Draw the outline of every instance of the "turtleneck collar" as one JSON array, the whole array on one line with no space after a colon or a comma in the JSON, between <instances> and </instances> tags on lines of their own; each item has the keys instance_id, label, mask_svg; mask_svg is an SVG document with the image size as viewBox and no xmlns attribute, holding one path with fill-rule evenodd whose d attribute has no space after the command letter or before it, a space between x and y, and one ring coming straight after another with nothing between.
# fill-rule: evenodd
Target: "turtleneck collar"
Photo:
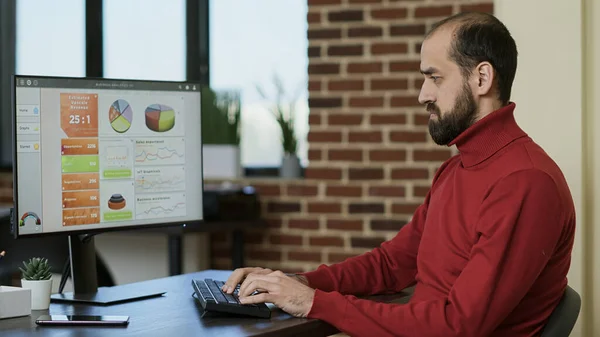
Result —
<instances>
[{"instance_id":1,"label":"turtleneck collar","mask_svg":"<svg viewBox=\"0 0 600 337\"><path fill-rule=\"evenodd\" d=\"M514 116L515 102L510 102L509 104L491 113L475 123L447 145L450 146L456 145L460 153L460 157L464 167L471 167L484 161L516 139L527 136L527 135L516 123Z\"/></svg>"}]
</instances>

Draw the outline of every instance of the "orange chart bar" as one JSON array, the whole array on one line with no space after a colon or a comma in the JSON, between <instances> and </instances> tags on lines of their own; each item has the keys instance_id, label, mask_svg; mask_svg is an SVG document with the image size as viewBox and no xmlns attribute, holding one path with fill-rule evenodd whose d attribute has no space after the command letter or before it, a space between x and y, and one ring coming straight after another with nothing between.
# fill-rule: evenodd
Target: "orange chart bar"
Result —
<instances>
[{"instance_id":1,"label":"orange chart bar","mask_svg":"<svg viewBox=\"0 0 600 337\"><path fill-rule=\"evenodd\" d=\"M76 190L95 189L99 189L99 173L74 173L70 174L62 174L62 187L63 191Z\"/></svg>"},{"instance_id":2,"label":"orange chart bar","mask_svg":"<svg viewBox=\"0 0 600 337\"><path fill-rule=\"evenodd\" d=\"M100 222L100 208L79 208L77 209L69 209L63 210L63 226L79 225L88 224L95 224Z\"/></svg>"},{"instance_id":3,"label":"orange chart bar","mask_svg":"<svg viewBox=\"0 0 600 337\"><path fill-rule=\"evenodd\" d=\"M99 190L89 190L87 191L75 191L63 192L63 208L88 207L99 206Z\"/></svg>"},{"instance_id":4,"label":"orange chart bar","mask_svg":"<svg viewBox=\"0 0 600 337\"><path fill-rule=\"evenodd\" d=\"M98 138L89 138L85 139L79 138L80 139L74 138L76 139L61 139L61 155L80 155L99 154L98 145Z\"/></svg>"}]
</instances>

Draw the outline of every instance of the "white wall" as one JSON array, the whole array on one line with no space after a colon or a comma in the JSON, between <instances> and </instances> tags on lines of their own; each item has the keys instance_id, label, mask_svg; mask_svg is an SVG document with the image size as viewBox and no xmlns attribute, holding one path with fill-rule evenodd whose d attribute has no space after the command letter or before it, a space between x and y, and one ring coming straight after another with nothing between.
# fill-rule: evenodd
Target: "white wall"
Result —
<instances>
[{"instance_id":1,"label":"white wall","mask_svg":"<svg viewBox=\"0 0 600 337\"><path fill-rule=\"evenodd\" d=\"M591 204L593 191L600 191L600 184L592 185L595 173L589 169L592 162L600 160L600 139L593 139L590 132L593 126L600 126L600 120L590 124L593 110L586 93L599 75L596 69L596 76L589 72L592 62L583 43L589 32L584 23L594 18L600 19L598 8L592 13L586 9L594 0L547 0L542 2L535 0L494 0L495 15L504 22L515 38L520 53L518 69L512 98L517 104L517 120L523 127L557 162L565 174L573 195L577 211L578 225L569 278L569 284L582 295L583 305L578 322L571 336L579 337L600 336L600 325L594 322L600 313L600 299L593 300L594 287L591 274L594 267L592 260L594 242L600 243L600 235L593 236L594 213L591 207L599 204ZM598 32L598 23L594 29ZM597 42L594 48L600 48ZM596 268L597 276L600 271Z\"/></svg>"}]
</instances>

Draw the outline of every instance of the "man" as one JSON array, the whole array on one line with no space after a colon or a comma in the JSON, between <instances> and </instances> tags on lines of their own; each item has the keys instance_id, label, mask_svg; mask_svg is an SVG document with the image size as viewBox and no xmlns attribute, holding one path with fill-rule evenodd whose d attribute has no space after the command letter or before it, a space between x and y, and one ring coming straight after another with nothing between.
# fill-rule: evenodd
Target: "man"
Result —
<instances>
[{"instance_id":1,"label":"man","mask_svg":"<svg viewBox=\"0 0 600 337\"><path fill-rule=\"evenodd\" d=\"M479 13L468 13L451 17L439 23L426 37L421 50L421 70L425 79L418 99L430 114L429 129L433 140L440 145L457 146L459 154L443 163L434 176L430 191L410 222L400 230L396 237L367 253L330 266L321 265L317 270L290 277L280 272L257 268L235 270L224 287L231 293L231 287L242 281L240 296L243 303L270 302L295 316L321 319L353 336L403 336L407 337L450 336L510 336L514 337L539 336L549 316L561 298L566 287L575 230L575 210L569 189L561 171L548 155L516 124L513 113L516 105L509 100L517 62L516 44L505 26L493 16ZM414 294L408 304L384 304L354 297L360 295L397 292L415 284ZM250 296L256 289L261 293Z\"/></svg>"}]
</instances>

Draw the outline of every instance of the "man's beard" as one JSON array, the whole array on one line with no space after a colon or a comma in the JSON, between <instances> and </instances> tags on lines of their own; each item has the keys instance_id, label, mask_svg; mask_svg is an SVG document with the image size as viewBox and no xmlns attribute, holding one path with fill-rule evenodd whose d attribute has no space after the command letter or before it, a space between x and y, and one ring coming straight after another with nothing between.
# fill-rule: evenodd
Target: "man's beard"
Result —
<instances>
[{"instance_id":1,"label":"man's beard","mask_svg":"<svg viewBox=\"0 0 600 337\"><path fill-rule=\"evenodd\" d=\"M435 114L438 120L430 119L428 124L430 134L434 142L439 145L447 145L475 122L478 111L477 105L473 97L470 87L465 82L462 92L457 98L454 106L452 110L444 113L443 118L438 106L433 103L427 104L427 111L431 114Z\"/></svg>"}]
</instances>

